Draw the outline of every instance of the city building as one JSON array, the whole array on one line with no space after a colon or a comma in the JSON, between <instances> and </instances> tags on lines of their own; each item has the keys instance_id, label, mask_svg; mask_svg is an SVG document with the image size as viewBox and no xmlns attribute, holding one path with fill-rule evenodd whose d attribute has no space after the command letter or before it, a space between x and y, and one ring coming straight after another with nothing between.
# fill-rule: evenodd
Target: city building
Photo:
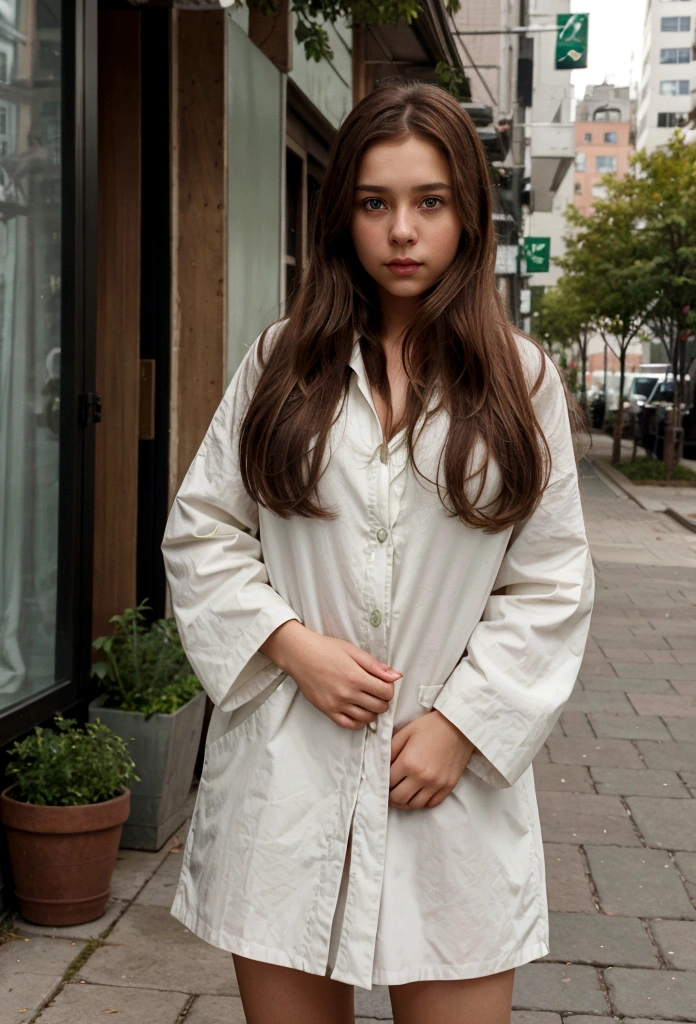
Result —
<instances>
[{"instance_id":1,"label":"city building","mask_svg":"<svg viewBox=\"0 0 696 1024\"><path fill-rule=\"evenodd\" d=\"M666 143L676 128L687 126L693 104L692 92L696 87L696 64L693 45L696 26L696 0L648 0L644 26L644 39L638 101L637 130L637 148L650 152Z\"/></svg>"},{"instance_id":2,"label":"city building","mask_svg":"<svg viewBox=\"0 0 696 1024\"><path fill-rule=\"evenodd\" d=\"M604 175L611 174L619 178L624 176L628 170L630 157L634 150L635 133L634 124L634 104L630 96L629 87L617 87L606 83L587 87L584 99L578 102L576 110L575 133L575 143L576 149L573 198L575 206L586 214L591 214L594 200L605 196L605 188L602 182Z\"/></svg>"},{"instance_id":3,"label":"city building","mask_svg":"<svg viewBox=\"0 0 696 1024\"><path fill-rule=\"evenodd\" d=\"M550 262L547 270L531 273L528 278L528 287L531 293L531 314L536 309L545 289L555 284L562 273L553 260L563 255L566 226L564 215L573 198L573 180L572 169L575 156L575 132L572 117L572 89L569 70L558 70L555 66L556 35L553 31L534 35L533 101L528 113L527 137L528 141L527 159L531 180L531 203L525 236L550 239ZM551 26L556 24L557 15L570 13L570 0L530 0L529 21L532 25ZM529 331L532 321L529 315L524 322L525 329Z\"/></svg>"},{"instance_id":4,"label":"city building","mask_svg":"<svg viewBox=\"0 0 696 1024\"><path fill-rule=\"evenodd\" d=\"M110 617L147 598L156 617L166 613L166 591L160 544L168 508L230 379L254 337L282 312L304 258L313 195L320 184L333 135L353 103L385 76L404 74L434 82L437 62L460 63L442 0L427 0L415 22L364 30L341 25L329 30L333 61L310 62L296 41L288 2L271 18L237 5L226 12L213 0L178 7L116 0L4 0L0 7L0 577L0 758L5 760L8 744L59 712L83 718L96 684L90 679L92 638L107 631ZM0 910L13 900L0 840Z\"/></svg>"}]
</instances>

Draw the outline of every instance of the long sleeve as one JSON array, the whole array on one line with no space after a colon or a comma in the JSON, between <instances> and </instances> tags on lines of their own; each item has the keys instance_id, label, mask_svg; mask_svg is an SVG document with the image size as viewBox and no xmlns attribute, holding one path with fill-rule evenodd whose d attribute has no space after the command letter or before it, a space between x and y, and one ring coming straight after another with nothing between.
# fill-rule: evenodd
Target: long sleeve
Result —
<instances>
[{"instance_id":1,"label":"long sleeve","mask_svg":"<svg viewBox=\"0 0 696 1024\"><path fill-rule=\"evenodd\" d=\"M243 488L239 471L238 448L239 428L259 374L257 344L253 345L233 379L175 499L168 520L162 547L175 616L185 651L196 674L213 701L225 711L231 711L255 697L278 677L280 670L258 650L268 636L286 621L300 618L270 585L258 536L258 507Z\"/></svg>"},{"instance_id":2,"label":"long sleeve","mask_svg":"<svg viewBox=\"0 0 696 1024\"><path fill-rule=\"evenodd\" d=\"M585 647L593 599L594 580L581 509L576 465L564 392L555 368L547 362L545 377L535 399L535 411L551 453L551 478L535 512L513 533L480 622L473 630L464 656L438 695L433 706L454 723L477 748L468 769L498 789L515 783L530 764L551 731L574 686Z\"/></svg>"}]
</instances>

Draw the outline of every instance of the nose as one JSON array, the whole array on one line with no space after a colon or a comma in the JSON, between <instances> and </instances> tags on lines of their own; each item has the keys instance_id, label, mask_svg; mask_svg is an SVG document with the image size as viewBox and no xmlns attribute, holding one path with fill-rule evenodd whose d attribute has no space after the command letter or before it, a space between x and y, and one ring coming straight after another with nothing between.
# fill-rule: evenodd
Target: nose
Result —
<instances>
[{"instance_id":1,"label":"nose","mask_svg":"<svg viewBox=\"0 0 696 1024\"><path fill-rule=\"evenodd\" d=\"M400 205L395 208L394 217L390 229L390 242L395 245L401 245L414 244L417 240L417 231L413 211L406 205Z\"/></svg>"}]
</instances>

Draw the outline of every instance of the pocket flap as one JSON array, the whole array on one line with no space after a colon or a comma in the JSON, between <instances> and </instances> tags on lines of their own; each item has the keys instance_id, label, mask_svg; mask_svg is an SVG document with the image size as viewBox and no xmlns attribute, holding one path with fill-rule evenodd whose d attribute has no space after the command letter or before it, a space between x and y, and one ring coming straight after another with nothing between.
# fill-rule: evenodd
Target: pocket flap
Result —
<instances>
[{"instance_id":1,"label":"pocket flap","mask_svg":"<svg viewBox=\"0 0 696 1024\"><path fill-rule=\"evenodd\" d=\"M418 696L418 703L431 710L444 684L438 684L436 685L423 685L419 687Z\"/></svg>"}]
</instances>

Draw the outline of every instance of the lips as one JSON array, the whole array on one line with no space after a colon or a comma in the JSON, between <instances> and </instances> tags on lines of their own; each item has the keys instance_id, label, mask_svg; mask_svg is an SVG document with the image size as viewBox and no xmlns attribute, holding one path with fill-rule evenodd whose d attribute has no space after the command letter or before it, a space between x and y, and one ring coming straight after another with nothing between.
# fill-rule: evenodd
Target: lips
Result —
<instances>
[{"instance_id":1,"label":"lips","mask_svg":"<svg viewBox=\"0 0 696 1024\"><path fill-rule=\"evenodd\" d=\"M395 258L386 265L391 272L398 276L409 276L415 273L422 265L422 264L412 259L401 259Z\"/></svg>"}]
</instances>

